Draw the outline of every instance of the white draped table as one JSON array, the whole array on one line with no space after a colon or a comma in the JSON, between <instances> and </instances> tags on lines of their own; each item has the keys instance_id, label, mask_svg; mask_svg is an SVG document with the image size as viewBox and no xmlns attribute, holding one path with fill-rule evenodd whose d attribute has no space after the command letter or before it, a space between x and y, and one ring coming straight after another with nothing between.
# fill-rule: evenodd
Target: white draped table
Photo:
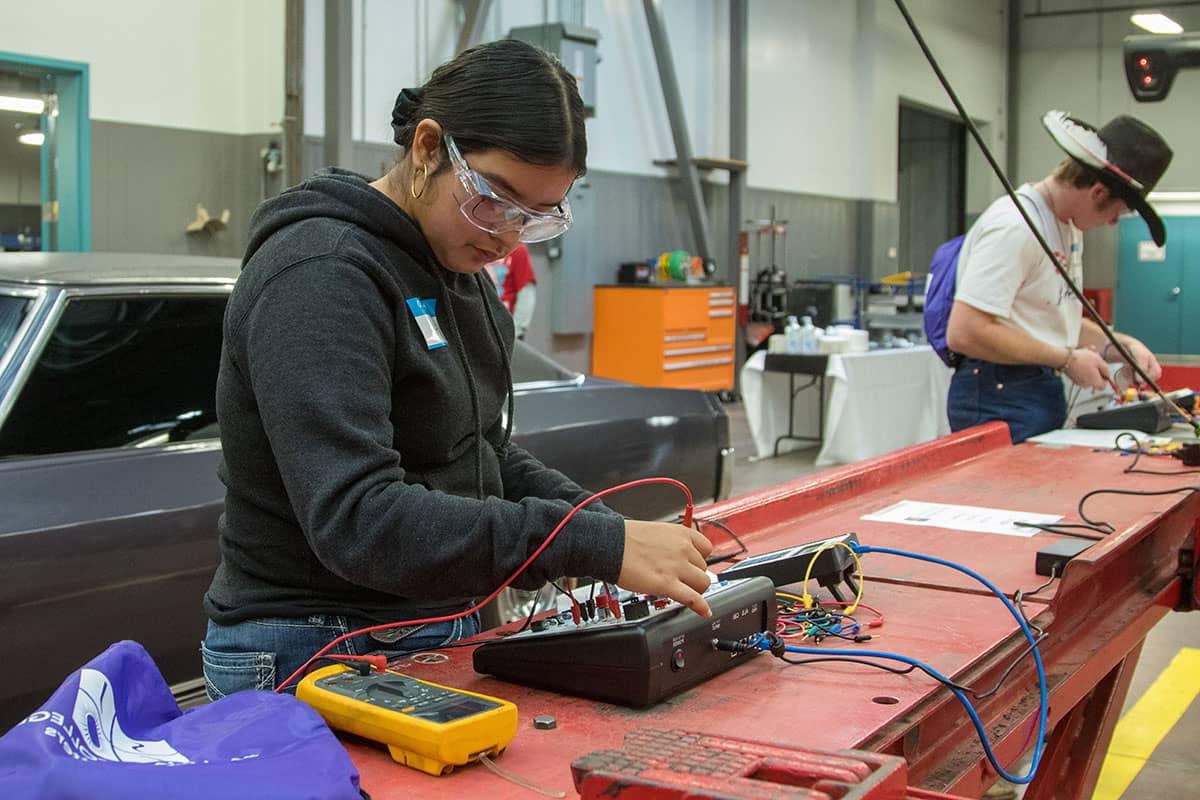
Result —
<instances>
[{"instance_id":1,"label":"white draped table","mask_svg":"<svg viewBox=\"0 0 1200 800\"><path fill-rule=\"evenodd\" d=\"M824 428L817 466L849 463L929 440L949 432L946 410L946 397L952 371L943 364L929 346L829 355L824 374ZM765 369L766 351L758 351L749 358L741 370L741 387L748 421L759 457L772 456L778 437L788 435L789 373ZM820 425L817 381L810 387L796 392L793 398L793 435L816 437ZM812 445L786 438L779 442L780 453ZM810 380L806 375L794 375L793 386L802 387Z\"/></svg>"}]
</instances>

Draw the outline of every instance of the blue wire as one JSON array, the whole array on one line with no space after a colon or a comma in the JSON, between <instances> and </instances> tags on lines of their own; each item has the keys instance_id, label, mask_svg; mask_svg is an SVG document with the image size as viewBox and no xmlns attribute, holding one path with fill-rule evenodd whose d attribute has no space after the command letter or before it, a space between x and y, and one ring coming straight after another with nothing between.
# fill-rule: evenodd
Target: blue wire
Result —
<instances>
[{"instance_id":1,"label":"blue wire","mask_svg":"<svg viewBox=\"0 0 1200 800\"><path fill-rule=\"evenodd\" d=\"M821 656L849 656L861 658L867 657L898 661L927 671L934 678L947 684L947 688L955 695L965 708L984 748L986 756L998 775L1012 783L1029 783L1032 779L1040 758L1040 753L1036 754L1030 772L1024 777L1013 776L998 763L990 747L981 719L967 697L960 690L949 685L951 680L932 667L917 660L898 654L881 651L854 649L837 649L793 646L788 644L783 650L790 653ZM765 642L757 642L759 649L770 650L770 645Z\"/></svg>"},{"instance_id":2,"label":"blue wire","mask_svg":"<svg viewBox=\"0 0 1200 800\"><path fill-rule=\"evenodd\" d=\"M894 555L941 565L961 572L971 577L986 587L1001 600L1016 621L1031 646L1037 672L1040 696L1038 731L1030 768L1026 776L1013 776L999 765L978 714L968 698L958 689L948 686L965 708L976 730L988 760L1000 777L1014 784L1027 784L1031 782L1040 763L1043 751L1047 721L1048 693L1044 668L1035 637L1028 625L1007 596L985 577L967 567L937 557L889 548L852 544L851 548L859 555L874 553ZM822 648L802 648L787 646L785 651L806 654L864 656L896 660L928 671L940 681L951 682L928 665L902 655L880 651L848 650L833 650ZM754 643L761 648L765 640L760 639Z\"/></svg>"}]
</instances>

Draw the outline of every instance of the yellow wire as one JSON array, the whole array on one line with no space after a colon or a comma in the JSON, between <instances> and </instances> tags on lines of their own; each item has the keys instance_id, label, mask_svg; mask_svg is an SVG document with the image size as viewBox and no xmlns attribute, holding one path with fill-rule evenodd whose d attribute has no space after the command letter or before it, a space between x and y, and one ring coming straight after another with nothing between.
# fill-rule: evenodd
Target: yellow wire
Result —
<instances>
[{"instance_id":1,"label":"yellow wire","mask_svg":"<svg viewBox=\"0 0 1200 800\"><path fill-rule=\"evenodd\" d=\"M806 609L812 609L814 600L808 590L808 586L813 567L820 554L831 547L841 547L850 552L857 571L858 579L858 585L856 595L853 603L845 609L844 613L850 616L854 613L862 599L864 579L860 560L857 553L847 544L841 541L830 541L817 550L810 561L804 577L803 594L800 599Z\"/></svg>"}]
</instances>

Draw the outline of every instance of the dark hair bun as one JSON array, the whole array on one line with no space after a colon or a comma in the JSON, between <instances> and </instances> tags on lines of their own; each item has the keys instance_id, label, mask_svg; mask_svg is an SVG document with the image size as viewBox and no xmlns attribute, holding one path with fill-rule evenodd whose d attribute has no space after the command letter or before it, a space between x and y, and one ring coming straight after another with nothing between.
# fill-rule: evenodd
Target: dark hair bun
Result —
<instances>
[{"instance_id":1,"label":"dark hair bun","mask_svg":"<svg viewBox=\"0 0 1200 800\"><path fill-rule=\"evenodd\" d=\"M401 144L401 133L405 126L414 120L419 112L424 92L420 89L410 89L406 88L400 92L396 99L392 114L392 126L394 133L394 140L397 144Z\"/></svg>"}]
</instances>

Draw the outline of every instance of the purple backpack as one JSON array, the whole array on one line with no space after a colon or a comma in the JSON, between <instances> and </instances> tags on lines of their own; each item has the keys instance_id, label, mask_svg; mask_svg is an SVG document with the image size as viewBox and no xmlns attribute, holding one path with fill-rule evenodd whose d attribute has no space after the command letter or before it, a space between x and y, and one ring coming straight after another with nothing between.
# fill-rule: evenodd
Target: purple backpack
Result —
<instances>
[{"instance_id":1,"label":"purple backpack","mask_svg":"<svg viewBox=\"0 0 1200 800\"><path fill-rule=\"evenodd\" d=\"M928 343L947 366L955 366L959 355L949 350L946 336L949 316L955 298L957 263L965 236L959 235L940 245L933 255L930 266L930 277L925 298L923 317L924 328Z\"/></svg>"},{"instance_id":2,"label":"purple backpack","mask_svg":"<svg viewBox=\"0 0 1200 800\"><path fill-rule=\"evenodd\" d=\"M45 800L160 798L195 800L274 797L355 800L360 798L358 772L342 745L315 711L292 696L262 691L242 691L183 714L150 656L137 642L125 641L116 643L66 679L43 706L0 737L0 797Z\"/></svg>"},{"instance_id":3,"label":"purple backpack","mask_svg":"<svg viewBox=\"0 0 1200 800\"><path fill-rule=\"evenodd\" d=\"M937 248L931 260L923 314L923 323L928 343L947 366L956 367L962 357L948 348L946 336L949 318L956 292L957 265L965 234L950 239ZM1025 207L1037 215L1042 230L1046 229L1040 207L1029 193L1017 189L1016 196L1026 201Z\"/></svg>"}]
</instances>

